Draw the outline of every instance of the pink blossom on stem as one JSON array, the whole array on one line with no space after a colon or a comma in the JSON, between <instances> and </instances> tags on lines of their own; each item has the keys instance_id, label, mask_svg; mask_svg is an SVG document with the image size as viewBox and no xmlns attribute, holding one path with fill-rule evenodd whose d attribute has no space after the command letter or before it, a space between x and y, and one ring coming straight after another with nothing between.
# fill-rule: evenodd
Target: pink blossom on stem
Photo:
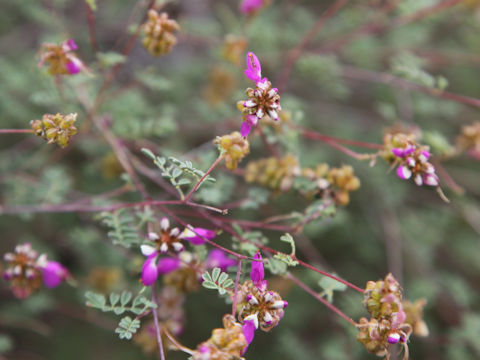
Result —
<instances>
[{"instance_id":1,"label":"pink blossom on stem","mask_svg":"<svg viewBox=\"0 0 480 360\"><path fill-rule=\"evenodd\" d=\"M242 329L247 345L242 351L242 355L246 352L249 346L253 340L256 327L254 320L245 320Z\"/></svg>"},{"instance_id":2,"label":"pink blossom on stem","mask_svg":"<svg viewBox=\"0 0 480 360\"><path fill-rule=\"evenodd\" d=\"M151 255L150 255L145 262L142 269L141 279L142 283L146 286L150 286L155 282L158 277L158 271L156 263L156 260L158 255L159 254L155 253Z\"/></svg>"},{"instance_id":3,"label":"pink blossom on stem","mask_svg":"<svg viewBox=\"0 0 480 360\"><path fill-rule=\"evenodd\" d=\"M48 261L46 265L42 269L42 276L44 284L47 288L53 288L59 286L63 280L67 277L68 273L67 269L59 263L55 261Z\"/></svg>"},{"instance_id":4,"label":"pink blossom on stem","mask_svg":"<svg viewBox=\"0 0 480 360\"><path fill-rule=\"evenodd\" d=\"M78 49L78 46L73 39L68 39L62 43L62 48L65 52L74 51Z\"/></svg>"},{"instance_id":5,"label":"pink blossom on stem","mask_svg":"<svg viewBox=\"0 0 480 360\"><path fill-rule=\"evenodd\" d=\"M411 177L412 173L410 169L406 166L399 166L396 171L398 177L404 180L408 179Z\"/></svg>"},{"instance_id":6,"label":"pink blossom on stem","mask_svg":"<svg viewBox=\"0 0 480 360\"><path fill-rule=\"evenodd\" d=\"M176 270L180 267L181 263L179 259L177 258L165 257L167 258L161 258L158 262L157 268L158 272L160 275L169 273Z\"/></svg>"},{"instance_id":7,"label":"pink blossom on stem","mask_svg":"<svg viewBox=\"0 0 480 360\"><path fill-rule=\"evenodd\" d=\"M261 261L252 261L251 268L250 276L252 281L257 287L257 288L262 289L266 288L266 282L264 279L264 268L261 255L258 251L254 256L253 258Z\"/></svg>"},{"instance_id":8,"label":"pink blossom on stem","mask_svg":"<svg viewBox=\"0 0 480 360\"><path fill-rule=\"evenodd\" d=\"M263 0L243 0L241 4L240 5L240 11L246 15L251 15L260 9L263 4Z\"/></svg>"},{"instance_id":9,"label":"pink blossom on stem","mask_svg":"<svg viewBox=\"0 0 480 360\"><path fill-rule=\"evenodd\" d=\"M205 244L206 240L205 239L211 240L212 239L216 236L216 232L215 231L202 228L186 228L180 236L180 238L186 240L190 242L194 245L201 245Z\"/></svg>"},{"instance_id":10,"label":"pink blossom on stem","mask_svg":"<svg viewBox=\"0 0 480 360\"><path fill-rule=\"evenodd\" d=\"M76 74L80 72L83 66L82 62L77 58L73 57L72 57L68 63L66 64L66 68L69 74L72 75Z\"/></svg>"}]
</instances>

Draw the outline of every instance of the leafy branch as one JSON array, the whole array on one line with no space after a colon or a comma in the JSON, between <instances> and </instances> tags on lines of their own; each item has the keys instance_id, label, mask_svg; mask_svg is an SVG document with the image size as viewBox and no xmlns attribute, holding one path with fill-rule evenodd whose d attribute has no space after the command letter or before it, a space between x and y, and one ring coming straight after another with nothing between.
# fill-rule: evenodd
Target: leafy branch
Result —
<instances>
[{"instance_id":1,"label":"leafy branch","mask_svg":"<svg viewBox=\"0 0 480 360\"><path fill-rule=\"evenodd\" d=\"M275 258L285 263L289 266L297 266L299 262L295 260L296 255L295 254L296 250L295 243L293 237L288 233L286 233L280 237L280 240L289 243L291 247L291 252L289 255L282 253L278 253L274 255L274 259Z\"/></svg>"},{"instance_id":2,"label":"leafy branch","mask_svg":"<svg viewBox=\"0 0 480 360\"><path fill-rule=\"evenodd\" d=\"M192 179L195 179L197 183L205 174L205 172L195 168L191 161L182 161L171 156L167 160L165 157L157 156L150 150L143 147L141 150L143 154L150 158L158 168L162 171L161 174L164 178L168 179L173 186L177 189L182 199L186 198L184 192L180 186L192 184ZM216 180L209 175L205 177L202 183L209 181L210 182L215 182Z\"/></svg>"}]
</instances>

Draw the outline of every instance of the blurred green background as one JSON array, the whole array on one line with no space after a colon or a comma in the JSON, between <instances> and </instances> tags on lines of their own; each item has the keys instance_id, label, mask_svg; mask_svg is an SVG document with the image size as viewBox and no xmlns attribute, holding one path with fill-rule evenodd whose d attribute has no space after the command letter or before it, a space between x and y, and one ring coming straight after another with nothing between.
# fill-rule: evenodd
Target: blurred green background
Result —
<instances>
[{"instance_id":1,"label":"blurred green background","mask_svg":"<svg viewBox=\"0 0 480 360\"><path fill-rule=\"evenodd\" d=\"M63 150L26 134L0 135L0 206L68 203L125 186L125 180L108 144L97 130L83 123L87 115L76 99L79 93L92 100L109 68L125 60L100 111L112 118L112 131L140 160L153 169L139 152L140 147L150 147L158 153L191 159L201 169L207 169L218 153L211 141L217 136L239 129L241 121L235 103L245 98L244 89L250 85L243 75L243 53L237 66L222 57L226 35L243 37L262 62L263 72L276 86L290 50L300 42L332 1L273 1L251 19L239 13L237 0L171 1L163 7L181 26L176 47L166 56L153 59L138 41L127 60L117 54L144 13L147 1L97 1L96 34L100 52L95 55L90 46L86 4L78 0L3 0L0 9L0 128L28 128L30 119L39 119L45 113L78 112L79 133L69 147ZM339 209L334 217L315 220L297 239L298 257L337 274L361 287L369 280L378 280L392 271L404 287L406 299L426 298L425 319L431 332L429 338L410 337L411 359L480 359L480 206L480 162L465 155L442 162L445 169L466 192L460 196L444 185L450 204L444 203L433 190L400 180L381 162L371 167L319 142L302 139L296 132L276 136L273 131L266 136L285 153L297 154L303 167L327 162L333 166L353 165L362 187L351 195L350 205ZM393 20L441 2L437 0L400 0L394 11L383 15L379 10L387 1L353 1L336 14L309 43L294 66L282 98L282 107L291 113L291 122L331 136L382 144L382 130L397 123L419 127L435 155L440 156L453 144L462 126L479 120L478 109L425 93L354 79L359 69L392 74L433 88L438 75L448 80L448 92L480 98L480 8L475 1L467 1L405 26L389 27ZM113 315L100 313L85 307L84 292L95 288L94 270L111 271L115 280L108 283L107 291L139 290L138 276L143 259L137 248L127 251L112 244L97 214L22 214L0 216L0 253L10 252L17 243L27 242L67 266L76 279L76 286L64 285L54 290L42 290L25 300L16 300L3 280L0 286L0 352L6 359L151 359L158 355L145 353L137 342L120 340L114 332L118 319ZM373 359L356 339L356 330L306 293L280 277L271 278L290 305L280 325L268 334L258 332L246 356L250 359ZM231 308L213 292L204 288L187 296L185 328L180 340L192 348L209 337L212 329L221 326L221 316ZM39 45L45 42L59 42L73 37L79 46L77 53L93 73L61 78L61 91L46 71L37 67ZM219 169L214 174L218 183L201 191L196 200L219 206L246 198L250 187L241 176ZM309 203L293 192L269 197L268 203L231 211L228 217L255 220L306 209ZM334 303L355 320L367 315L361 304L361 297L350 290L335 295ZM334 49L343 37L371 22L385 27ZM297 266L292 272L320 293L320 275ZM268 155L261 141L254 137L250 155L240 164ZM271 247L288 251L278 232L264 231ZM165 198L166 192L144 178L152 195ZM130 192L121 197L122 201L140 201L140 195ZM223 233L217 240L229 248L232 238ZM187 355L169 351L168 359L186 359ZM110 201L96 198L95 205Z\"/></svg>"}]
</instances>

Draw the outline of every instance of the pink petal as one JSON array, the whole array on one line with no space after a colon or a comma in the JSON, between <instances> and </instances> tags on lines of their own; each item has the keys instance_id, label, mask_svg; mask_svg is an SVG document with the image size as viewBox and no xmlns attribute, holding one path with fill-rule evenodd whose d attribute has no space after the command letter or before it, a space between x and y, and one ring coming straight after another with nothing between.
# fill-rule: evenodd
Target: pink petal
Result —
<instances>
[{"instance_id":1,"label":"pink petal","mask_svg":"<svg viewBox=\"0 0 480 360\"><path fill-rule=\"evenodd\" d=\"M67 52L69 51L73 51L78 49L78 46L73 39L69 39L65 41L64 41L62 45L63 50Z\"/></svg>"},{"instance_id":2,"label":"pink petal","mask_svg":"<svg viewBox=\"0 0 480 360\"><path fill-rule=\"evenodd\" d=\"M259 285L263 282L264 278L264 269L263 262L259 261L252 261L251 268L250 277L254 284L258 286ZM257 252L254 256L253 258L258 260L262 260L262 258L260 252Z\"/></svg>"},{"instance_id":3,"label":"pink petal","mask_svg":"<svg viewBox=\"0 0 480 360\"><path fill-rule=\"evenodd\" d=\"M250 15L260 8L262 5L262 0L243 0L240 6L240 8L241 12L247 15Z\"/></svg>"},{"instance_id":4,"label":"pink petal","mask_svg":"<svg viewBox=\"0 0 480 360\"><path fill-rule=\"evenodd\" d=\"M405 150L401 148L394 148L391 150L394 155L398 157L404 157L405 155Z\"/></svg>"},{"instance_id":5,"label":"pink petal","mask_svg":"<svg viewBox=\"0 0 480 360\"><path fill-rule=\"evenodd\" d=\"M251 131L251 125L247 121L243 121L245 122L242 122L241 128L240 130L241 136L246 137L248 136Z\"/></svg>"},{"instance_id":6,"label":"pink petal","mask_svg":"<svg viewBox=\"0 0 480 360\"><path fill-rule=\"evenodd\" d=\"M181 263L179 259L175 258L165 257L167 258L163 258L159 259L157 267L158 273L159 274L166 274L171 272L174 271L179 268Z\"/></svg>"},{"instance_id":7,"label":"pink petal","mask_svg":"<svg viewBox=\"0 0 480 360\"><path fill-rule=\"evenodd\" d=\"M253 320L245 320L242 329L247 345L242 351L242 355L247 351L248 347L251 343L253 341L254 335L256 329L255 324Z\"/></svg>"},{"instance_id":8,"label":"pink petal","mask_svg":"<svg viewBox=\"0 0 480 360\"><path fill-rule=\"evenodd\" d=\"M190 231L185 235L182 238L190 242L194 245L200 245L205 244L206 240L205 239L211 240L212 239L216 236L216 232L215 231L202 228L192 228L194 229Z\"/></svg>"},{"instance_id":9,"label":"pink petal","mask_svg":"<svg viewBox=\"0 0 480 360\"><path fill-rule=\"evenodd\" d=\"M412 174L411 170L408 167L404 166L399 166L396 171L398 177L405 180L410 178Z\"/></svg>"},{"instance_id":10,"label":"pink petal","mask_svg":"<svg viewBox=\"0 0 480 360\"><path fill-rule=\"evenodd\" d=\"M424 183L429 186L438 186L439 184L438 177L434 174L426 174L425 176L424 174L423 181Z\"/></svg>"},{"instance_id":11,"label":"pink petal","mask_svg":"<svg viewBox=\"0 0 480 360\"><path fill-rule=\"evenodd\" d=\"M219 268L224 272L226 272L229 267L237 265L237 261L236 260L229 257L225 254L225 252L219 249L213 249L209 254L206 260L206 264L208 268L213 268L217 267Z\"/></svg>"},{"instance_id":12,"label":"pink petal","mask_svg":"<svg viewBox=\"0 0 480 360\"><path fill-rule=\"evenodd\" d=\"M142 271L141 279L142 283L146 286L149 286L153 284L156 280L158 276L158 271L155 261L156 263L156 256L155 254L149 257L148 257L143 266Z\"/></svg>"},{"instance_id":13,"label":"pink petal","mask_svg":"<svg viewBox=\"0 0 480 360\"><path fill-rule=\"evenodd\" d=\"M75 58L70 58L71 61L66 64L66 68L69 74L73 75L79 73L81 70L81 61Z\"/></svg>"},{"instance_id":14,"label":"pink petal","mask_svg":"<svg viewBox=\"0 0 480 360\"><path fill-rule=\"evenodd\" d=\"M42 268L43 282L47 288L53 288L58 286L66 277L68 273L66 269L59 263L54 261L49 261L46 266Z\"/></svg>"},{"instance_id":15,"label":"pink petal","mask_svg":"<svg viewBox=\"0 0 480 360\"><path fill-rule=\"evenodd\" d=\"M251 80L255 82L257 82L261 80L261 65L259 60L255 54L251 52L248 52L246 58L246 62L247 68L245 71L245 75ZM261 6L261 1L260 4Z\"/></svg>"}]
</instances>

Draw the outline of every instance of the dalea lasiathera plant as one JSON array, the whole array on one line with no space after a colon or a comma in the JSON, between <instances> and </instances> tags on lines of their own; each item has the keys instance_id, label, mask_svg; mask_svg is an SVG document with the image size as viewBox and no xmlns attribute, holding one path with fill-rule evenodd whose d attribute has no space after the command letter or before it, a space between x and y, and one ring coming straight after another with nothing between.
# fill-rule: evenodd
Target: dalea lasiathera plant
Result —
<instances>
[{"instance_id":1,"label":"dalea lasiathera plant","mask_svg":"<svg viewBox=\"0 0 480 360\"><path fill-rule=\"evenodd\" d=\"M33 69L58 92L58 102L33 94L35 113L18 129L0 129L0 134L34 134L16 147L20 157L36 149L21 176L31 192L20 192L21 182L10 184L0 206L0 215L26 214L20 221L29 222L36 214L75 213L67 227L50 233L34 232L37 238L47 237L67 262L51 261L23 241L4 256L0 271L14 298L54 297L68 291L85 293L87 310L117 316L117 326L101 322L123 339L164 360L173 351L183 352L193 360L236 360L254 358L266 335L291 339L304 331L297 325L309 319L290 320L303 312L313 319L323 312L298 299L308 293L357 333L356 337L344 334L349 346L388 359L401 350L404 360L416 346L414 336L429 336L429 328L423 317L426 300L407 301L400 283L402 258L410 243L402 240L402 224L415 221L405 216L396 222L395 212L381 212L367 224L386 237L386 257L360 231L371 210L391 200L383 192L402 187L413 204L419 198L441 203L432 188L445 200L456 197L459 187L444 165L468 154L470 162L480 159L480 123L457 127L459 135L451 143L430 141L433 135L421 137L420 127L395 126L380 134L380 125L367 133L355 130L351 116L361 101L350 103L347 110L330 115L331 108L342 107L347 100L323 96L343 78L399 86L403 114L409 115L415 107L402 97L406 90L475 105L476 101L446 91L444 87L428 87L428 74L408 67L409 79L356 69L355 61L340 63L357 51L359 62L363 49L338 49L363 33L380 33L443 9L441 5L371 28L366 26L338 38L338 32L356 24L340 24L321 37L324 47L317 49L309 45L337 12L349 7L348 1L334 1L317 22L307 20L308 11L295 20L299 29L304 15L311 28L299 39L297 29L279 40L268 24L268 17L287 16L296 9L284 8L278 16L275 1L243 0L216 13L224 25L199 30L182 4L172 1L138 2L115 48L111 38L99 43L97 28L102 16L88 0L88 36L79 32L63 41L41 43L37 56L30 59ZM375 272L385 263L390 273L381 281L369 281L364 289L326 269L336 269L340 253L358 268L365 267L360 256L375 258ZM371 6L385 19L395 8L395 2L374 1L349 10L353 12ZM61 170L38 181L30 174L52 164L72 170L71 182ZM371 277L349 265L341 270L345 276L361 283ZM350 241L342 242L335 226L347 223L349 217L358 220L345 226ZM338 136L337 124L354 129L348 133L357 140ZM368 316L360 318L353 303L366 309ZM202 335L196 333L195 321L202 321ZM24 195L17 205L10 197L19 193ZM208 55L188 60L191 52ZM277 46L293 47L283 55ZM300 78L306 67L313 77ZM14 172L11 163L5 164L6 173ZM211 307L211 297L218 297L220 302ZM314 85L319 78L322 83L321 92ZM328 116L328 126L317 119ZM355 86L360 101L365 95ZM351 289L362 297L348 296ZM442 153L440 143L451 150ZM474 229L479 221L469 218ZM311 329L334 325L323 323ZM310 339L325 336L311 333ZM324 245L326 254L316 251ZM408 272L416 278L414 266ZM407 290L412 282L402 282ZM90 219L85 213L98 213ZM308 51L305 61L298 61Z\"/></svg>"}]
</instances>

